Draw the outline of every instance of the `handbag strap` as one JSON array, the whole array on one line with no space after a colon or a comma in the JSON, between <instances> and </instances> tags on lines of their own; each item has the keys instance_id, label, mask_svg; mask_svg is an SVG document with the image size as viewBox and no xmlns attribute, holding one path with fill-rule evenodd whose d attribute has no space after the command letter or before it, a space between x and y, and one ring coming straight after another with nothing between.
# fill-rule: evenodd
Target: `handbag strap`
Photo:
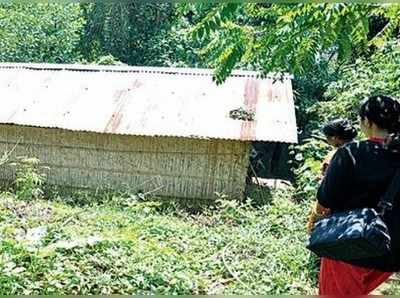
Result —
<instances>
[{"instance_id":1,"label":"handbag strap","mask_svg":"<svg viewBox=\"0 0 400 298\"><path fill-rule=\"evenodd\" d=\"M392 210L393 206L394 199L396 198L400 191L400 168L397 168L394 176L391 181L390 185L378 204L378 207L381 208L381 214L384 215L386 211L388 211Z\"/></svg>"}]
</instances>

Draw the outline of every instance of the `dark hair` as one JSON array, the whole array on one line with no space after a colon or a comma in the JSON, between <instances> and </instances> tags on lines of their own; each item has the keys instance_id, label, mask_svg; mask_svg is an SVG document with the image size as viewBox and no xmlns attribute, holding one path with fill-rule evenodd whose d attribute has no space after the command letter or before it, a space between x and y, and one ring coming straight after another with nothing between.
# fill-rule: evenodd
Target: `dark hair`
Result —
<instances>
[{"instance_id":1,"label":"dark hair","mask_svg":"<svg viewBox=\"0 0 400 298\"><path fill-rule=\"evenodd\" d=\"M383 95L376 95L368 98L361 106L359 114L362 120L366 118L370 121L376 124L379 128L383 129L388 130L389 133L400 133L400 103L394 98L389 96Z\"/></svg>"},{"instance_id":2,"label":"dark hair","mask_svg":"<svg viewBox=\"0 0 400 298\"><path fill-rule=\"evenodd\" d=\"M345 141L350 141L352 140L357 136L357 132L349 120L343 119L335 119L325 124L322 129L323 133L328 137L333 137L335 136Z\"/></svg>"},{"instance_id":3,"label":"dark hair","mask_svg":"<svg viewBox=\"0 0 400 298\"><path fill-rule=\"evenodd\" d=\"M393 151L400 152L400 104L398 100L393 97L385 95L376 95L368 98L361 106L359 114L362 120L368 119L370 121L374 123L380 128L386 130L391 134L388 140L387 147Z\"/></svg>"}]
</instances>

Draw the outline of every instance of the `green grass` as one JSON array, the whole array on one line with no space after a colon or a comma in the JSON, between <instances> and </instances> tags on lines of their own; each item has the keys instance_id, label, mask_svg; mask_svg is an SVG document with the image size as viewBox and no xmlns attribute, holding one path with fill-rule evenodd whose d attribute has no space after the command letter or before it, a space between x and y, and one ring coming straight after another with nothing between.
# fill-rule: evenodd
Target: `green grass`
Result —
<instances>
[{"instance_id":1,"label":"green grass","mask_svg":"<svg viewBox=\"0 0 400 298\"><path fill-rule=\"evenodd\" d=\"M269 204L259 207L222 200L216 207L209 207L196 214L186 212L173 203L163 202L142 202L124 197L115 197L110 204L80 206L62 201L37 200L30 202L18 200L9 195L3 194L0 199L0 294L225 294L314 294L316 286L316 259L309 254L304 247L306 236L304 230L308 204L292 202L290 192L274 192ZM39 227L46 230L44 236L35 240L24 235Z\"/></svg>"},{"instance_id":2,"label":"green grass","mask_svg":"<svg viewBox=\"0 0 400 298\"><path fill-rule=\"evenodd\" d=\"M37 201L28 202L15 199L12 195L3 195L0 200L0 294L179 294L209 294L213 293L234 294L280 294L310 294L315 286L315 261L303 247L306 208L291 201L287 193L276 193L269 205L257 208L246 204L239 205L230 201L222 201L215 207L208 207L199 214L189 213L171 203L145 202L115 197L110 204L80 206L62 201ZM24 239L24 235L39 227L46 228L46 235L38 241Z\"/></svg>"}]
</instances>

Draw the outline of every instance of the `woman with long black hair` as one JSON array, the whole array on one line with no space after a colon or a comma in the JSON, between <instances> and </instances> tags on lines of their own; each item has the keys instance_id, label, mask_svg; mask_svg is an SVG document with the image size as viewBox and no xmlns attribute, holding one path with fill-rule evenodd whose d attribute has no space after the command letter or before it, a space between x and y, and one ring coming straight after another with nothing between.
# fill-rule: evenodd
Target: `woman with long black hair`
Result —
<instances>
[{"instance_id":1,"label":"woman with long black hair","mask_svg":"<svg viewBox=\"0 0 400 298\"><path fill-rule=\"evenodd\" d=\"M361 128L368 140L349 143L338 149L331 162L318 191L317 199L319 204L325 208L329 208L331 213L362 208L378 208L378 202L390 184L396 170L400 165L400 104L394 97L381 95L369 97L360 107L360 120ZM385 214L385 221L388 227L392 241L391 253L385 256L348 262L343 262L326 258L322 258L321 262L319 291L321 295L364 295L368 294L389 278L392 273L400 270L400 197L395 199L393 210Z\"/></svg>"}]
</instances>

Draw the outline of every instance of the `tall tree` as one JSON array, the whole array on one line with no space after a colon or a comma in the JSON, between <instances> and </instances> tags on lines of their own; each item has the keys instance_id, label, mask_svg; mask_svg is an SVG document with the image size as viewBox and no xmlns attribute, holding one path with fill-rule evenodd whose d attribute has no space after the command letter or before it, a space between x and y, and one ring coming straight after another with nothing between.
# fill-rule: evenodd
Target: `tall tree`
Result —
<instances>
[{"instance_id":1,"label":"tall tree","mask_svg":"<svg viewBox=\"0 0 400 298\"><path fill-rule=\"evenodd\" d=\"M100 56L110 54L120 61L132 65L143 65L166 66L172 65L195 66L198 61L194 48L197 42L190 40L184 30L189 24L184 12L176 9L176 5L169 3L143 3L135 1L127 1L115 2L101 1L84 6L86 17L88 21L81 45L84 54L87 60L91 61Z\"/></svg>"},{"instance_id":2,"label":"tall tree","mask_svg":"<svg viewBox=\"0 0 400 298\"><path fill-rule=\"evenodd\" d=\"M76 61L80 59L80 53L77 48L85 22L79 4L71 4L39 3L31 4L0 4L0 61L15 62L49 62L68 63Z\"/></svg>"}]
</instances>

